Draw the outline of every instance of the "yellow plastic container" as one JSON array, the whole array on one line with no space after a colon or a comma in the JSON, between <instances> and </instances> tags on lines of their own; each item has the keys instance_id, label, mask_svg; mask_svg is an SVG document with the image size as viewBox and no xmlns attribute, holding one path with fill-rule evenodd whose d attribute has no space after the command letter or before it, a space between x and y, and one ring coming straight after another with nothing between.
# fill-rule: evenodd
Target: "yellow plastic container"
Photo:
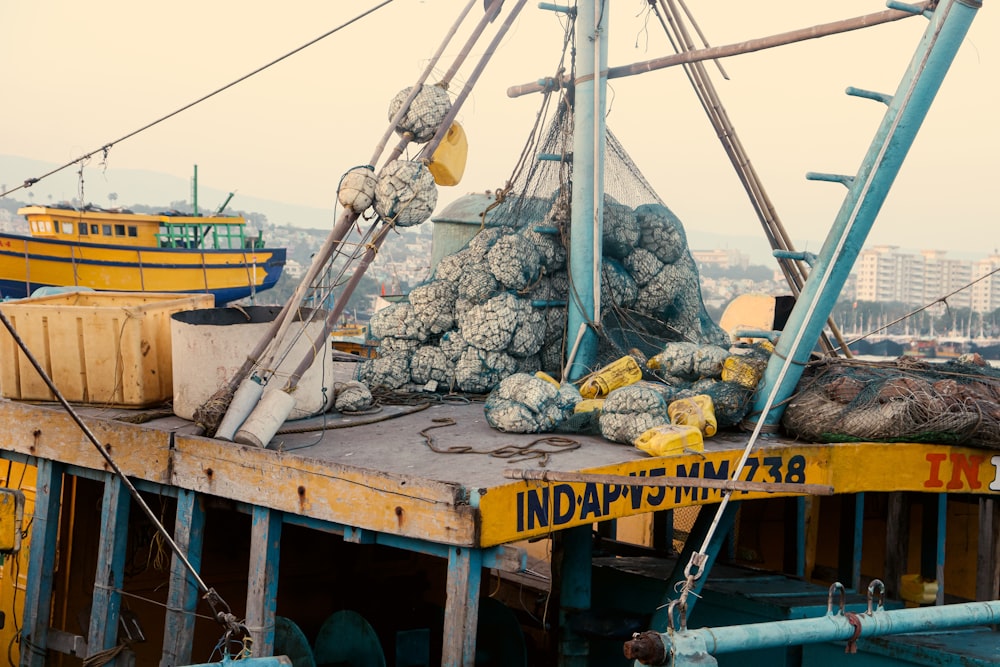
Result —
<instances>
[{"instance_id":1,"label":"yellow plastic container","mask_svg":"<svg viewBox=\"0 0 1000 667\"><path fill-rule=\"evenodd\" d=\"M468 151L468 144L466 134L458 121L452 123L443 139L434 152L428 167L436 184L443 186L453 186L459 183L463 175L466 164Z\"/></svg>"},{"instance_id":2,"label":"yellow plastic container","mask_svg":"<svg viewBox=\"0 0 1000 667\"><path fill-rule=\"evenodd\" d=\"M583 398L601 398L606 396L613 390L639 381L642 377L642 372L634 358L630 356L625 356L609 364L586 378L580 388L580 393Z\"/></svg>"},{"instance_id":3,"label":"yellow plastic container","mask_svg":"<svg viewBox=\"0 0 1000 667\"><path fill-rule=\"evenodd\" d=\"M724 361L721 376L721 380L733 382L750 389L755 389L762 376L767 364L767 360L760 357L739 356L735 355L729 357Z\"/></svg>"},{"instance_id":4,"label":"yellow plastic container","mask_svg":"<svg viewBox=\"0 0 1000 667\"><path fill-rule=\"evenodd\" d=\"M68 401L113 406L138 407L159 403L172 398L172 351L170 318L175 312L214 307L214 297L210 294L181 295L170 293L74 291L7 302L0 306L42 367L46 369L58 389ZM19 400L55 400L54 396L7 331L0 327L0 388L4 397Z\"/></svg>"},{"instance_id":5,"label":"yellow plastic container","mask_svg":"<svg viewBox=\"0 0 1000 667\"><path fill-rule=\"evenodd\" d=\"M605 399L600 398L598 399L585 399L577 403L574 407L574 413L595 412L600 412L603 408Z\"/></svg>"},{"instance_id":6,"label":"yellow plastic container","mask_svg":"<svg viewBox=\"0 0 1000 667\"><path fill-rule=\"evenodd\" d=\"M699 429L705 437L712 437L717 431L717 421L714 411L714 405L709 395L700 394L693 397L675 400L668 405L668 416L673 424L693 426Z\"/></svg>"},{"instance_id":7,"label":"yellow plastic container","mask_svg":"<svg viewBox=\"0 0 1000 667\"><path fill-rule=\"evenodd\" d=\"M639 449L654 456L665 456L679 454L686 452L704 452L704 443L701 431L697 427L677 424L668 424L651 428L643 433L634 441L634 445Z\"/></svg>"},{"instance_id":8,"label":"yellow plastic container","mask_svg":"<svg viewBox=\"0 0 1000 667\"><path fill-rule=\"evenodd\" d=\"M938 584L936 580L929 580L925 579L918 574L907 574L900 577L901 588L900 593L900 597L904 600L918 604L933 604L936 600L938 589Z\"/></svg>"}]
</instances>

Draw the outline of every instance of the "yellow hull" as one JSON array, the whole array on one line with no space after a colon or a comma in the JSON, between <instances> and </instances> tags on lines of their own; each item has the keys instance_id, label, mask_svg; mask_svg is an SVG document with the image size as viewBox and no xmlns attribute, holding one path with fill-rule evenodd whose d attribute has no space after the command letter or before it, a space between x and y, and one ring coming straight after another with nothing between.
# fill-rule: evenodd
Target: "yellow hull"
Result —
<instances>
[{"instance_id":1,"label":"yellow hull","mask_svg":"<svg viewBox=\"0 0 1000 667\"><path fill-rule=\"evenodd\" d=\"M229 302L272 287L278 280L285 261L285 250L281 248L248 250L205 250L178 248L134 247L66 242L0 234L0 294L7 298L23 298L42 286L82 286L98 290L176 292L207 292L215 295L217 303Z\"/></svg>"}]
</instances>

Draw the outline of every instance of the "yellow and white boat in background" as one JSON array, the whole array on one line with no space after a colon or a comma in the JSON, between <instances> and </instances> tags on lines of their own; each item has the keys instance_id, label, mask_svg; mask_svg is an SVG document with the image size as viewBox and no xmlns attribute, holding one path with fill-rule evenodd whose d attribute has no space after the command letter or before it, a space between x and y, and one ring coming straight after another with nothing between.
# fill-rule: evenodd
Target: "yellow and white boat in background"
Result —
<instances>
[{"instance_id":1,"label":"yellow and white boat in background","mask_svg":"<svg viewBox=\"0 0 1000 667\"><path fill-rule=\"evenodd\" d=\"M213 293L218 304L234 301L273 287L281 275L287 257L285 248L266 248L260 236L247 236L246 220L240 216L199 216L169 213L149 215L123 210L106 210L90 206L84 208L29 206L17 210L29 222L30 236L0 233L0 297L23 298L42 286L80 286L97 290L193 293Z\"/></svg>"}]
</instances>

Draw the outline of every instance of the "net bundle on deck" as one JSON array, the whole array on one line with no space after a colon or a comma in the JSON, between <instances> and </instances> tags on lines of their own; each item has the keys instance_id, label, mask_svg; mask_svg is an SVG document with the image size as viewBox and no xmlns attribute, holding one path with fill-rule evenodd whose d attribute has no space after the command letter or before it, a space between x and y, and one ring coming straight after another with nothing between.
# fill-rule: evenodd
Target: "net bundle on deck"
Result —
<instances>
[{"instance_id":1,"label":"net bundle on deck","mask_svg":"<svg viewBox=\"0 0 1000 667\"><path fill-rule=\"evenodd\" d=\"M1000 448L1000 369L991 367L975 355L965 355L956 361L927 363L908 357L888 362L872 362L832 359L809 365L783 415L783 425L793 435L816 442L926 442L958 444L995 449Z\"/></svg>"},{"instance_id":2,"label":"net bundle on deck","mask_svg":"<svg viewBox=\"0 0 1000 667\"><path fill-rule=\"evenodd\" d=\"M396 303L376 314L371 323L371 334L380 340L379 357L364 364L359 377L373 386L400 387L408 383L424 384L433 379L441 389L486 393L511 374L543 370L556 378L560 375L568 342L565 337L567 305L575 293L566 265L571 215L570 191L572 140L571 114L563 111L552 123L537 152L557 159L537 160L514 181L509 192L483 209L483 228L462 250L441 259L429 281L414 289L406 302ZM729 346L729 337L709 317L703 304L697 270L679 220L660 200L610 130L606 149L601 281L602 314L597 367L636 349L647 355L657 354L669 340Z\"/></svg>"}]
</instances>

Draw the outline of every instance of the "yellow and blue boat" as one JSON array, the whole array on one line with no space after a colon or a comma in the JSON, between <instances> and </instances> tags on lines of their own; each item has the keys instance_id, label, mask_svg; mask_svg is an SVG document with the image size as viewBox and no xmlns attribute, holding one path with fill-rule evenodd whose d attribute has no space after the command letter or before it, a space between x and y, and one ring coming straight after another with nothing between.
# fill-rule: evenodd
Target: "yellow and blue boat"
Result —
<instances>
[{"instance_id":1,"label":"yellow and blue boat","mask_svg":"<svg viewBox=\"0 0 1000 667\"><path fill-rule=\"evenodd\" d=\"M285 248L266 248L260 235L248 235L243 216L198 216L172 213L140 214L125 210L106 210L90 206L81 208L29 206L17 210L29 222L30 236L0 233L0 295L5 298L22 298L45 286L80 286L97 290L212 293L219 305L251 296L276 285L285 264Z\"/></svg>"}]
</instances>

